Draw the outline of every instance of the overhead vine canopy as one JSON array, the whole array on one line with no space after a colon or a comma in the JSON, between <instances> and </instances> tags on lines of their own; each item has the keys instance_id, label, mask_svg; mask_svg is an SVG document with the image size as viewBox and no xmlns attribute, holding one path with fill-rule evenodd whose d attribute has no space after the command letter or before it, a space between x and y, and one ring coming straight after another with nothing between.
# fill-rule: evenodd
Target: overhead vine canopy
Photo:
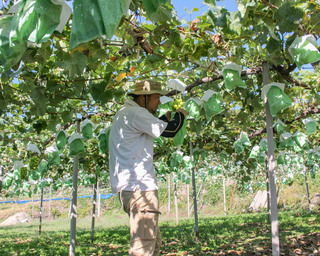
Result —
<instances>
[{"instance_id":1,"label":"overhead vine canopy","mask_svg":"<svg viewBox=\"0 0 320 256\"><path fill-rule=\"evenodd\" d=\"M52 143L52 132L68 127L77 119L91 118L96 123L110 121L116 110L121 106L126 92L131 89L136 80L150 78L160 81L165 85L172 79L183 81L186 87L183 93L173 89L171 95L179 95L185 102L191 98L201 99L209 89L214 91L215 102L219 102L221 110L210 115L204 103L196 120L188 124L188 136L209 150L235 152L234 143L242 131L259 143L264 132L265 123L264 102L261 98L263 84L261 62L269 61L271 81L284 83L283 92L290 98L292 105L274 114L274 118L289 124L287 129L306 131L301 119L312 115L317 121L320 82L319 75L319 55L320 8L318 0L237 0L238 11L232 12L216 4L215 0L205 0L208 10L190 22L176 16L174 8L169 0L73 1L72 5L60 0L22 0L15 4L6 0L0 16L0 72L1 80L0 109L1 113L0 130L4 154L25 147L34 138L43 146ZM302 44L312 51L310 58L306 52L297 48ZM312 70L302 69L308 63ZM309 40L302 42L303 36L308 36ZM314 133L312 139L317 140L318 136Z\"/></svg>"}]
</instances>

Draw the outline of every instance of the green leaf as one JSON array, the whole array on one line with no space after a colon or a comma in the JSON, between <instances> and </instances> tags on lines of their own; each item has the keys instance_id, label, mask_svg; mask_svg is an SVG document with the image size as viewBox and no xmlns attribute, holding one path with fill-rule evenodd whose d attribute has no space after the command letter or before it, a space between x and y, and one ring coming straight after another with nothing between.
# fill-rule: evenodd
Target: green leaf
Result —
<instances>
[{"instance_id":1,"label":"green leaf","mask_svg":"<svg viewBox=\"0 0 320 256\"><path fill-rule=\"evenodd\" d=\"M41 116L45 115L47 108L47 99L44 94L45 88L41 87L37 87L36 89L32 91L31 95L30 95L33 101L33 103L30 111L32 115Z\"/></svg>"},{"instance_id":2,"label":"green leaf","mask_svg":"<svg viewBox=\"0 0 320 256\"><path fill-rule=\"evenodd\" d=\"M165 60L161 57L156 55L148 55L148 57L146 59L146 63L153 64L158 63L160 61Z\"/></svg>"},{"instance_id":3,"label":"green leaf","mask_svg":"<svg viewBox=\"0 0 320 256\"><path fill-rule=\"evenodd\" d=\"M60 152L58 151L54 151L56 152L48 153L48 164L51 165L59 165L60 163Z\"/></svg>"},{"instance_id":4,"label":"green leaf","mask_svg":"<svg viewBox=\"0 0 320 256\"><path fill-rule=\"evenodd\" d=\"M278 25L281 33L296 31L298 27L297 21L303 17L304 13L302 10L290 5L290 3L285 3L277 9L274 16L278 21Z\"/></svg>"},{"instance_id":5,"label":"green leaf","mask_svg":"<svg viewBox=\"0 0 320 256\"><path fill-rule=\"evenodd\" d=\"M194 12L200 11L199 10L199 8L195 8L197 7L193 8L191 11L187 11L189 10L185 7L184 9L187 13L192 14Z\"/></svg>"},{"instance_id":6,"label":"green leaf","mask_svg":"<svg viewBox=\"0 0 320 256\"><path fill-rule=\"evenodd\" d=\"M198 134L200 134L202 127L203 129L202 121L190 120L189 123L190 127L190 131L194 132Z\"/></svg>"},{"instance_id":7,"label":"green leaf","mask_svg":"<svg viewBox=\"0 0 320 256\"><path fill-rule=\"evenodd\" d=\"M169 35L169 41L172 45L179 46L180 46L181 42L181 40L180 33L179 33L176 31L172 31Z\"/></svg>"},{"instance_id":8,"label":"green leaf","mask_svg":"<svg viewBox=\"0 0 320 256\"><path fill-rule=\"evenodd\" d=\"M73 79L82 75L83 72L86 67L87 59L86 54L85 56L82 52L76 51L69 57L71 58L67 59L66 59L62 61L57 61L55 64L57 67L64 68L68 69L69 73L70 79Z\"/></svg>"},{"instance_id":9,"label":"green leaf","mask_svg":"<svg viewBox=\"0 0 320 256\"><path fill-rule=\"evenodd\" d=\"M166 4L167 1L168 3L168 0L155 0L151 1L147 0L143 0L143 3L147 12L148 16L150 16L157 12L158 10L161 5Z\"/></svg>"},{"instance_id":10,"label":"green leaf","mask_svg":"<svg viewBox=\"0 0 320 256\"><path fill-rule=\"evenodd\" d=\"M243 26L241 22L241 16L239 12L233 12L230 17L231 24L230 25L230 30L231 30L235 32L239 35L241 34L242 28Z\"/></svg>"},{"instance_id":11,"label":"green leaf","mask_svg":"<svg viewBox=\"0 0 320 256\"><path fill-rule=\"evenodd\" d=\"M216 7L216 3L215 0L204 0L204 2L203 3L212 8Z\"/></svg>"},{"instance_id":12,"label":"green leaf","mask_svg":"<svg viewBox=\"0 0 320 256\"><path fill-rule=\"evenodd\" d=\"M30 179L35 181L39 179L40 177L41 176L37 173L39 172L33 171L31 171L29 178Z\"/></svg>"},{"instance_id":13,"label":"green leaf","mask_svg":"<svg viewBox=\"0 0 320 256\"><path fill-rule=\"evenodd\" d=\"M163 146L164 142L164 138L161 136L155 139L154 137L153 142L154 144L158 144L161 148Z\"/></svg>"},{"instance_id":14,"label":"green leaf","mask_svg":"<svg viewBox=\"0 0 320 256\"><path fill-rule=\"evenodd\" d=\"M103 105L107 103L108 101L113 99L113 90L109 89L106 89L107 85L105 82L100 82L102 83L94 84L92 86L92 92L91 94L93 98L96 102L100 103Z\"/></svg>"},{"instance_id":15,"label":"green leaf","mask_svg":"<svg viewBox=\"0 0 320 256\"><path fill-rule=\"evenodd\" d=\"M279 48L281 45L281 41L280 43L277 39L276 41L273 37L271 38L270 38L268 42L266 47L267 49L270 53L279 52Z\"/></svg>"},{"instance_id":16,"label":"green leaf","mask_svg":"<svg viewBox=\"0 0 320 256\"><path fill-rule=\"evenodd\" d=\"M145 7L147 14L147 15L151 21L155 22L159 22L169 20L171 19L171 11L165 8L166 7L162 5L164 5L169 1L167 0L151 0L153 1L147 0L143 0L143 3Z\"/></svg>"},{"instance_id":17,"label":"green leaf","mask_svg":"<svg viewBox=\"0 0 320 256\"><path fill-rule=\"evenodd\" d=\"M71 110L65 110L67 111L63 111L61 114L61 118L63 119L64 123L69 123L73 121L73 116L74 112Z\"/></svg>"},{"instance_id":18,"label":"green leaf","mask_svg":"<svg viewBox=\"0 0 320 256\"><path fill-rule=\"evenodd\" d=\"M5 99L3 95L0 95L0 109L2 110L6 110L7 104L8 104L6 99Z\"/></svg>"},{"instance_id":19,"label":"green leaf","mask_svg":"<svg viewBox=\"0 0 320 256\"><path fill-rule=\"evenodd\" d=\"M26 93L33 91L36 86L33 79L32 79L28 77L23 80L25 81L22 81L19 85L19 89L23 91L24 92L28 92Z\"/></svg>"},{"instance_id":20,"label":"green leaf","mask_svg":"<svg viewBox=\"0 0 320 256\"><path fill-rule=\"evenodd\" d=\"M211 9L208 11L208 15L210 18L208 21L211 19L212 24L215 26L223 28L227 28L227 12L224 8L223 11L221 7L214 7L213 12Z\"/></svg>"},{"instance_id":21,"label":"green leaf","mask_svg":"<svg viewBox=\"0 0 320 256\"><path fill-rule=\"evenodd\" d=\"M39 120L32 124L33 128L38 132L36 133L40 133L41 131L46 129L47 128L47 124L46 121L42 120Z\"/></svg>"}]
</instances>

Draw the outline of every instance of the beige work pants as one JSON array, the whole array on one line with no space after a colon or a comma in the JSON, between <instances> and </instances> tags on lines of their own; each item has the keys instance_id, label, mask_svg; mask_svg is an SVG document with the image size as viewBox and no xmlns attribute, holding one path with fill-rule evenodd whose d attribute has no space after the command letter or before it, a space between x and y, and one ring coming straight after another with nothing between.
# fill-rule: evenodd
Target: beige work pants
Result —
<instances>
[{"instance_id":1,"label":"beige work pants","mask_svg":"<svg viewBox=\"0 0 320 256\"><path fill-rule=\"evenodd\" d=\"M134 191L121 191L119 194L120 201L125 212L129 215L130 219L130 243L129 256L155 256L159 255L161 243L161 237L160 230L158 225L159 211L159 206L158 191L143 191L138 190Z\"/></svg>"}]
</instances>

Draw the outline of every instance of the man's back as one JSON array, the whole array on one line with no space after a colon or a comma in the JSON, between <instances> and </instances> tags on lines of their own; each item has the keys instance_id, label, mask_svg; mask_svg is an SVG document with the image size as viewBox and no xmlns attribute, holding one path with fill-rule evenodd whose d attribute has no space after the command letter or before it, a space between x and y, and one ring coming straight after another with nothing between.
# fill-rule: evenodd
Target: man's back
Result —
<instances>
[{"instance_id":1,"label":"man's back","mask_svg":"<svg viewBox=\"0 0 320 256\"><path fill-rule=\"evenodd\" d=\"M116 114L111 128L109 142L110 174L112 190L113 193L117 193L121 190L127 190L134 191L137 186L142 190L153 190L157 189L155 171L153 165L153 138L158 138L165 128L167 123L160 120L152 115L144 108L139 107L133 100L127 100L123 108Z\"/></svg>"}]
</instances>

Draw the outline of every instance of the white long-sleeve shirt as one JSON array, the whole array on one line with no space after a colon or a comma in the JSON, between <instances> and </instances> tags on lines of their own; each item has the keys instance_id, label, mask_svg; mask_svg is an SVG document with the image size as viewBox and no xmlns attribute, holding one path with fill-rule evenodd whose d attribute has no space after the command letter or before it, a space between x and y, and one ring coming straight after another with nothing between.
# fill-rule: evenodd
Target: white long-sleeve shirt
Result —
<instances>
[{"instance_id":1,"label":"white long-sleeve shirt","mask_svg":"<svg viewBox=\"0 0 320 256\"><path fill-rule=\"evenodd\" d=\"M158 138L165 129L168 123L165 122L152 115L147 109L140 107L137 103L130 99L127 99L123 107L117 113L114 118L110 133L109 142L109 167L111 187L113 193L117 193L123 190L134 191L138 188L142 191L158 190L156 175L153 163L153 138Z\"/></svg>"}]
</instances>

